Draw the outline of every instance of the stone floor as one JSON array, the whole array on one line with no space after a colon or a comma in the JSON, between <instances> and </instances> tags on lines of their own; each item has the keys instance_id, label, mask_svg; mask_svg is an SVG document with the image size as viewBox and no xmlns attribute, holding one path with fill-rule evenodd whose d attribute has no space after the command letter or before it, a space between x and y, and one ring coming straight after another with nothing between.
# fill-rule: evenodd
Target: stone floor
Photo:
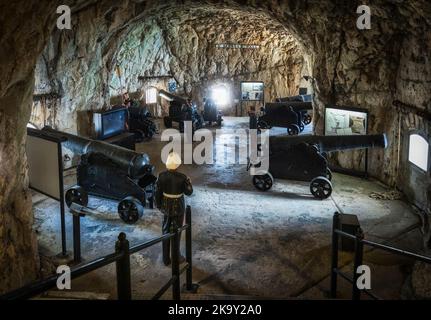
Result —
<instances>
[{"instance_id":1,"label":"stone floor","mask_svg":"<svg viewBox=\"0 0 431 320\"><path fill-rule=\"evenodd\" d=\"M388 191L385 186L376 181L335 174L333 179L334 191L331 198L323 201L314 199L309 192L308 183L288 181L276 181L273 189L266 193L258 192L254 187L244 165L226 165L218 163L210 166L185 165L180 169L190 176L196 192L187 201L193 208L193 237L194 281L200 285L199 294L254 296L269 298L294 298L317 299L327 298L329 286L331 227L333 212L338 211L357 215L368 239L396 245L401 248L418 252L421 248L422 240L418 227L419 220L408 204L398 200L375 200L369 197L370 193ZM119 232L125 232L132 245L160 236L161 213L147 208L141 221L132 226L123 224L116 212L116 202L103 199L91 198L89 205L100 213L82 218L82 249L85 262L112 252ZM372 269L373 287L378 295L388 299L409 298L408 282L411 261L369 250L365 255L365 261ZM162 265L161 244L132 256L133 298L144 299L154 294L170 278L170 269ZM34 192L35 227L38 232L40 249L43 256L50 257L60 252L59 203ZM115 266L112 265L73 281L72 286L73 291L90 291L110 294L115 299ZM158 134L152 141L137 145L137 151L148 152L159 173L164 168L160 160L160 151L163 145ZM247 127L247 118L226 118L221 133L227 129ZM219 135L213 148L220 149L227 142L227 150L235 151L235 142L230 142ZM349 298L351 288L340 279L340 298ZM351 257L344 253L340 260L348 273L351 269ZM72 245L71 218L67 212L67 230L69 251ZM274 129L272 134L285 134L284 130ZM73 173L65 179L69 183L73 183ZM312 130L308 128L303 134L309 134Z\"/></svg>"}]
</instances>

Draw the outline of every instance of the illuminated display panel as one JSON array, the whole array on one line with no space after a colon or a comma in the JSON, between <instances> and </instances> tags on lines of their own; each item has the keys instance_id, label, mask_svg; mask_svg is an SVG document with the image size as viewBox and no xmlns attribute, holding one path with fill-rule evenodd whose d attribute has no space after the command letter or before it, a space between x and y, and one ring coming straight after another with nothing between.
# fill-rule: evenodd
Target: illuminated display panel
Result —
<instances>
[{"instance_id":1,"label":"illuminated display panel","mask_svg":"<svg viewBox=\"0 0 431 320\"><path fill-rule=\"evenodd\" d=\"M244 101L264 101L264 83L262 82L242 82L241 85L241 100Z\"/></svg>"},{"instance_id":2,"label":"illuminated display panel","mask_svg":"<svg viewBox=\"0 0 431 320\"><path fill-rule=\"evenodd\" d=\"M359 109L355 109L332 107L327 107L325 110L325 135L329 136L338 135L367 135L368 113Z\"/></svg>"},{"instance_id":3,"label":"illuminated display panel","mask_svg":"<svg viewBox=\"0 0 431 320\"><path fill-rule=\"evenodd\" d=\"M429 143L421 136L417 134L411 134L409 141L409 161L424 171L428 171Z\"/></svg>"}]
</instances>

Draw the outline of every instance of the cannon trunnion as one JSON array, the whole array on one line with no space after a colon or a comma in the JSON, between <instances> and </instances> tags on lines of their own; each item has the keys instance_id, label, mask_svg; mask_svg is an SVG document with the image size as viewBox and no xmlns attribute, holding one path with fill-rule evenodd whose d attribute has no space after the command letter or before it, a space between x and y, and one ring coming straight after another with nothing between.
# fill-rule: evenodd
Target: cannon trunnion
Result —
<instances>
[{"instance_id":1,"label":"cannon trunnion","mask_svg":"<svg viewBox=\"0 0 431 320\"><path fill-rule=\"evenodd\" d=\"M267 191L272 188L275 178L303 181L310 181L310 191L316 198L325 199L329 197L332 193L332 174L328 166L327 160L321 153L340 150L344 150L379 147L382 148L387 148L387 141L385 133L380 135L342 136L306 136L296 137L284 136L270 137L269 173L253 177L253 183L256 188L261 191Z\"/></svg>"},{"instance_id":2,"label":"cannon trunnion","mask_svg":"<svg viewBox=\"0 0 431 320\"><path fill-rule=\"evenodd\" d=\"M88 203L88 195L96 196L120 201L118 207L118 212L122 220L127 223L136 223L143 214L148 199L149 207L153 207L154 184L157 178L153 174L154 168L150 163L148 155L139 153L114 145L109 144L101 141L97 141L54 130L46 126L42 131L49 135L68 138L64 145L75 154L80 156L80 160L77 168L77 185L68 190L65 197L66 203L69 207L74 203L86 206Z\"/></svg>"}]
</instances>

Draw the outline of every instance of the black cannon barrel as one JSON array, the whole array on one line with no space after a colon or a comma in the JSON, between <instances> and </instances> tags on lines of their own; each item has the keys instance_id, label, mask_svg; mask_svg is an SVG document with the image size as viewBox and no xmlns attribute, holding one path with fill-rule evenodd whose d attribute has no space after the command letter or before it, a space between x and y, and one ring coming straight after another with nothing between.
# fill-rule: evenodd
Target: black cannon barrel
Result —
<instances>
[{"instance_id":1,"label":"black cannon barrel","mask_svg":"<svg viewBox=\"0 0 431 320\"><path fill-rule=\"evenodd\" d=\"M313 96L310 94L306 94L308 95L302 95L286 97L281 97L276 99L276 102L308 102L312 101Z\"/></svg>"},{"instance_id":2,"label":"black cannon barrel","mask_svg":"<svg viewBox=\"0 0 431 320\"><path fill-rule=\"evenodd\" d=\"M311 145L315 145L319 148L320 152L327 152L345 150L354 149L373 148L378 147L383 148L387 148L387 139L385 134L377 134L373 135L354 135L332 136L319 136L313 135L305 136L276 136L270 137L270 146L271 150L287 150L290 146L297 145L301 143L306 143Z\"/></svg>"},{"instance_id":3,"label":"black cannon barrel","mask_svg":"<svg viewBox=\"0 0 431 320\"><path fill-rule=\"evenodd\" d=\"M312 102L303 102L293 101L291 102L285 102L267 103L266 102L265 107L267 110L271 109L286 108L292 107L293 111L312 110L313 110L313 107Z\"/></svg>"},{"instance_id":4,"label":"black cannon barrel","mask_svg":"<svg viewBox=\"0 0 431 320\"><path fill-rule=\"evenodd\" d=\"M187 103L187 99L173 94L167 91L163 90L159 90L159 95L172 102L173 101L177 102L181 104L185 104Z\"/></svg>"},{"instance_id":5,"label":"black cannon barrel","mask_svg":"<svg viewBox=\"0 0 431 320\"><path fill-rule=\"evenodd\" d=\"M66 138L67 140L63 145L76 154L81 155L91 153L100 153L110 159L120 167L129 177L133 179L141 177L146 174L151 173L152 168L148 154L143 154L118 146L107 143L102 141L98 141L55 130L50 127L45 127L40 131L44 134L48 136L60 138Z\"/></svg>"}]
</instances>

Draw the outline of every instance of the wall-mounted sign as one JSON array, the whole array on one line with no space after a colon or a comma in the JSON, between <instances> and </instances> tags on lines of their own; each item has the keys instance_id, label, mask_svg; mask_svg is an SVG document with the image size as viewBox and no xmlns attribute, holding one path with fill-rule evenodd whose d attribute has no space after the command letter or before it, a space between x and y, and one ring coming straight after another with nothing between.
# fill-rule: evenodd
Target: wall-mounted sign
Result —
<instances>
[{"instance_id":1,"label":"wall-mounted sign","mask_svg":"<svg viewBox=\"0 0 431 320\"><path fill-rule=\"evenodd\" d=\"M264 83L262 82L242 82L241 85L241 100L244 101L264 101Z\"/></svg>"},{"instance_id":2,"label":"wall-mounted sign","mask_svg":"<svg viewBox=\"0 0 431 320\"><path fill-rule=\"evenodd\" d=\"M219 44L216 44L216 48L229 49L259 49L260 47L259 45L241 44L223 43Z\"/></svg>"},{"instance_id":3,"label":"wall-mounted sign","mask_svg":"<svg viewBox=\"0 0 431 320\"><path fill-rule=\"evenodd\" d=\"M363 109L354 108L334 107L327 107L325 110L325 135L366 135L368 130L367 131L368 123L368 111Z\"/></svg>"}]
</instances>

